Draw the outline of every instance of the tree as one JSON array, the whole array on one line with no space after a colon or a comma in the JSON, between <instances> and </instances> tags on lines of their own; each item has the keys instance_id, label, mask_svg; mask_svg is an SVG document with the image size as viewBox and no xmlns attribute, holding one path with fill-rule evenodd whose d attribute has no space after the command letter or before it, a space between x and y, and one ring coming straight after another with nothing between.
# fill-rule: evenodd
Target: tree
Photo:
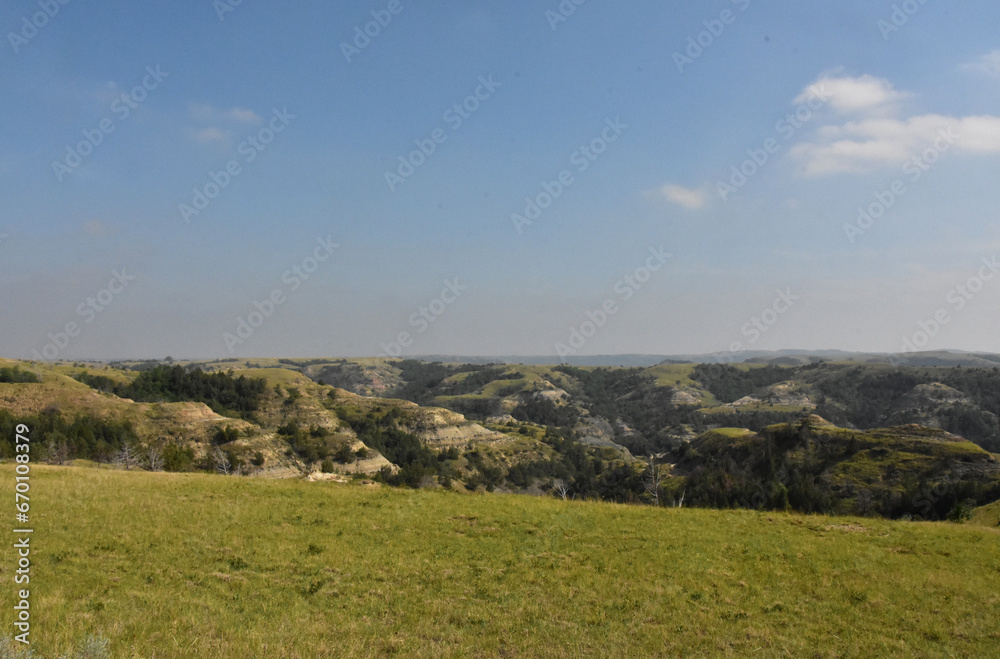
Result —
<instances>
[{"instance_id":1,"label":"tree","mask_svg":"<svg viewBox=\"0 0 1000 659\"><path fill-rule=\"evenodd\" d=\"M228 453L217 446L213 450L212 457L217 471L224 475L228 475L231 473L232 465Z\"/></svg>"},{"instance_id":2,"label":"tree","mask_svg":"<svg viewBox=\"0 0 1000 659\"><path fill-rule=\"evenodd\" d=\"M162 471L164 467L164 460L162 452L158 448L150 446L147 452L147 461L149 470L155 472Z\"/></svg>"},{"instance_id":3,"label":"tree","mask_svg":"<svg viewBox=\"0 0 1000 659\"><path fill-rule=\"evenodd\" d=\"M354 460L355 455L349 443L346 442L341 444L334 453L334 459L341 464L348 464Z\"/></svg>"},{"instance_id":4,"label":"tree","mask_svg":"<svg viewBox=\"0 0 1000 659\"><path fill-rule=\"evenodd\" d=\"M181 446L175 442L170 442L165 444L162 451L162 455L164 462L164 469L168 471L186 471L191 469L194 459L194 449L190 446Z\"/></svg>"},{"instance_id":5,"label":"tree","mask_svg":"<svg viewBox=\"0 0 1000 659\"><path fill-rule=\"evenodd\" d=\"M663 483L666 479L662 466L655 463L654 458L650 455L648 470L644 475L643 480L643 484L647 492L652 497L654 506L660 506L660 493Z\"/></svg>"},{"instance_id":6,"label":"tree","mask_svg":"<svg viewBox=\"0 0 1000 659\"><path fill-rule=\"evenodd\" d=\"M136 449L132 443L126 442L122 446L117 453L115 460L116 464L122 466L127 470L131 470L131 468L138 465L138 457Z\"/></svg>"},{"instance_id":7,"label":"tree","mask_svg":"<svg viewBox=\"0 0 1000 659\"><path fill-rule=\"evenodd\" d=\"M56 430L49 435L47 443L49 447L48 454L48 463L56 465L64 465L69 459L71 450L66 437L62 432Z\"/></svg>"},{"instance_id":8,"label":"tree","mask_svg":"<svg viewBox=\"0 0 1000 659\"><path fill-rule=\"evenodd\" d=\"M567 499L571 486L562 479L556 479L553 483L553 490L561 499L565 501Z\"/></svg>"}]
</instances>

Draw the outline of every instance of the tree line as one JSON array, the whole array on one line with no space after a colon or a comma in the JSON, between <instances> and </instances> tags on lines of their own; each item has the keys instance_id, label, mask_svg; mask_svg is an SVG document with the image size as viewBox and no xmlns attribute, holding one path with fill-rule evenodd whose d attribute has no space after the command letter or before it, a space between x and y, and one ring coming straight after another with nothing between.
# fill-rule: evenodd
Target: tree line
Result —
<instances>
[{"instance_id":1,"label":"tree line","mask_svg":"<svg viewBox=\"0 0 1000 659\"><path fill-rule=\"evenodd\" d=\"M171 366L160 365L142 372L130 383L121 383L104 376L90 374L84 370L72 377L95 389L140 402L181 402L185 401L202 402L221 415L248 418L259 409L266 387L266 380L262 378L249 378L243 375L237 377L225 372L207 373L199 369L187 369L179 365Z\"/></svg>"}]
</instances>

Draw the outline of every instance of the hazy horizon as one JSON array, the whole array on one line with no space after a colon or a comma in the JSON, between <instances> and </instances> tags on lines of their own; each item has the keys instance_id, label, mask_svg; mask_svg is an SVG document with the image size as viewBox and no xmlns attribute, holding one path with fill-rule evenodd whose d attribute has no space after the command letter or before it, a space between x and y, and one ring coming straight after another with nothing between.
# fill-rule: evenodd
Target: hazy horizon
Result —
<instances>
[{"instance_id":1,"label":"hazy horizon","mask_svg":"<svg viewBox=\"0 0 1000 659\"><path fill-rule=\"evenodd\" d=\"M1000 354L1000 209L993 179L1000 163L1000 39L1000 5L884 2L800 3L732 0L678 7L645 1L622 6L591 2L421 4L398 0L343 6L183 1L160 6L61 4L48 16L35 1L0 5L0 80L9 100L0 109L0 244L0 355L11 358L88 359L458 355L513 356L679 355L806 346L874 353L949 349Z\"/></svg>"}]
</instances>

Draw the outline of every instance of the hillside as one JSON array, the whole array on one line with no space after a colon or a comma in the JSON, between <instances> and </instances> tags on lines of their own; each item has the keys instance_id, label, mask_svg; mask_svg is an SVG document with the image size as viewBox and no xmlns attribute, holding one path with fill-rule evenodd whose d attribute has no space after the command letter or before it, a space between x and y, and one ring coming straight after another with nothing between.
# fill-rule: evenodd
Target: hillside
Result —
<instances>
[{"instance_id":1,"label":"hillside","mask_svg":"<svg viewBox=\"0 0 1000 659\"><path fill-rule=\"evenodd\" d=\"M110 639L111 656L203 657L498 656L991 656L1000 642L1000 531L983 527L731 511L680 510L554 500L550 498L471 495L347 485L37 466L33 473L33 602L36 657L54 658L92 633ZM14 550L8 542L0 552L0 577L9 579ZM0 465L4 496L11 495L13 468ZM12 610L4 606L0 621L9 630Z\"/></svg>"},{"instance_id":2,"label":"hillside","mask_svg":"<svg viewBox=\"0 0 1000 659\"><path fill-rule=\"evenodd\" d=\"M958 434L993 452L1000 452L1000 365L988 355L914 353L905 359L828 362L813 355L804 363L780 366L769 360L740 364L700 363L665 363L643 368L603 368L586 366L491 363L431 363L413 360L376 359L340 360L228 360L193 364L205 368L265 368L279 366L300 372L317 381L364 395L394 396L422 404L443 406L480 421L517 412L520 420L568 428L583 436L594 434L641 455L667 450L712 427L746 427L755 430L815 413L845 428L869 429L916 423ZM611 434L596 432L587 417L598 421L598 427L611 429Z\"/></svg>"},{"instance_id":3,"label":"hillside","mask_svg":"<svg viewBox=\"0 0 1000 659\"><path fill-rule=\"evenodd\" d=\"M973 513L973 517L969 520L971 524L995 529L1000 528L1000 500L991 504L977 508Z\"/></svg>"},{"instance_id":4,"label":"hillside","mask_svg":"<svg viewBox=\"0 0 1000 659\"><path fill-rule=\"evenodd\" d=\"M551 490L554 478L579 482L578 493L619 500L629 495L603 474L633 473L631 456L611 442L575 443L539 424L507 418L480 424L453 410L396 399L365 396L311 380L302 373L265 362L241 369L230 363L207 373L192 366L153 364L135 371L92 364L49 364L1 360L0 366L29 375L28 381L0 382L0 458L12 457L13 425L24 422L35 431L37 459L61 464L80 459L101 463L118 462L130 467L170 471L213 470L263 477L307 477L313 480L337 479L350 474L368 475L395 484L494 489L498 487L541 493L540 484Z\"/></svg>"},{"instance_id":5,"label":"hillside","mask_svg":"<svg viewBox=\"0 0 1000 659\"><path fill-rule=\"evenodd\" d=\"M1000 459L972 443L943 431L916 425L864 431L840 428L813 414L797 422L772 425L758 433L743 429L720 429L708 431L667 456L673 464L669 473L680 483L666 482L674 497L682 486L690 505L725 508L730 506L813 512L935 519L946 519L960 503L988 503L1000 499Z\"/></svg>"},{"instance_id":6,"label":"hillside","mask_svg":"<svg viewBox=\"0 0 1000 659\"><path fill-rule=\"evenodd\" d=\"M887 365L812 364L791 369L772 365L662 364L648 369L526 365L429 363L410 360L259 360L174 364L146 363L103 365L3 362L25 375L0 384L0 430L19 420L37 428L39 458L57 464L80 459L119 463L128 448L134 467L176 471L209 470L267 477L343 480L347 476L369 476L387 484L525 493L621 502L748 508L945 520L962 506L982 505L1000 498L997 456L982 448L995 446L990 423L1000 390L1000 369L904 369ZM0 458L12 454L9 442L0 442Z\"/></svg>"}]
</instances>

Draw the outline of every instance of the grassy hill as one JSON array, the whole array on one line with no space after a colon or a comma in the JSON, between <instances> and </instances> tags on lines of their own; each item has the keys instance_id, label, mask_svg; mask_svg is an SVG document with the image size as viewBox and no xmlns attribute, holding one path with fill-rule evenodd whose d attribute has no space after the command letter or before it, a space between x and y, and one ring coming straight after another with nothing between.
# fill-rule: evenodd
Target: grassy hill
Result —
<instances>
[{"instance_id":1,"label":"grassy hill","mask_svg":"<svg viewBox=\"0 0 1000 659\"><path fill-rule=\"evenodd\" d=\"M599 439L616 442L636 454L662 452L712 427L747 427L756 431L774 423L794 420L813 412L845 428L867 429L917 423L960 435L991 451L1000 452L1000 368L995 361L955 362L911 359L899 365L876 360L870 363L816 361L780 366L769 363L719 364L666 363L646 368L606 368L527 364L451 364L392 359L295 359L207 362L197 364L208 369L237 367L260 368L277 366L299 371L316 381L366 395L394 396L422 404L441 405L477 420L512 413L521 420L564 427L585 435L593 430L586 422L589 416L613 425L612 433ZM548 395L556 409L536 399Z\"/></svg>"},{"instance_id":2,"label":"grassy hill","mask_svg":"<svg viewBox=\"0 0 1000 659\"><path fill-rule=\"evenodd\" d=\"M456 411L400 399L366 396L315 381L296 368L328 367L330 361L258 360L191 365L150 363L132 364L136 371L91 364L19 362L0 359L0 368L21 370L0 381L0 458L13 456L13 427L22 421L36 430L36 460L63 464L79 458L109 463L131 446L134 468L152 468L154 453L163 458L159 468L174 471L229 469L254 476L336 478L349 474L375 476L396 484L495 489L507 483L510 489L540 493L540 482L552 489L552 478L584 477L574 494L623 500L636 497L642 486L624 487L620 481L637 478L637 472L624 464L633 461L614 445L583 447L536 423L506 419L475 423ZM467 391L494 381L480 376L480 384L462 383L478 373L446 371L454 391Z\"/></svg>"},{"instance_id":3,"label":"grassy hill","mask_svg":"<svg viewBox=\"0 0 1000 659\"><path fill-rule=\"evenodd\" d=\"M135 363L127 370L96 365L1 361L0 432L20 420L38 428L38 458L61 464L78 457L107 462L131 444L139 466L151 466L156 451L168 471L229 469L274 477L342 478L346 474L364 474L395 484L542 493L621 502L674 502L685 496L692 505L944 519L961 506L989 503L1000 496L1000 461L981 447L933 426L957 408L974 407L973 396L944 383L922 384L920 378L942 378L987 395L995 379L987 369L904 371L883 363L871 367L813 364L793 369L765 365L671 364L645 369L520 365L424 363L412 360L304 360L270 359L179 364ZM894 428L865 430L835 426L809 413L820 410L897 421ZM647 464L634 455L655 455L665 476L655 498L649 490ZM11 440L0 437L0 458L12 455ZM378 387L395 397L360 395Z\"/></svg>"},{"instance_id":4,"label":"grassy hill","mask_svg":"<svg viewBox=\"0 0 1000 659\"><path fill-rule=\"evenodd\" d=\"M670 474L682 480L690 504L723 508L732 506L781 509L791 507L797 511L944 519L963 502L986 503L1000 499L1000 459L972 443L941 430L913 425L863 431L840 428L813 414L794 423L776 424L756 433L743 429L723 428L707 431L668 456L674 463ZM675 493L680 485L670 487Z\"/></svg>"},{"instance_id":5,"label":"grassy hill","mask_svg":"<svg viewBox=\"0 0 1000 659\"><path fill-rule=\"evenodd\" d=\"M1000 501L996 501L991 504L977 508L974 512L972 518L968 521L972 524L992 528L1000 528Z\"/></svg>"},{"instance_id":6,"label":"grassy hill","mask_svg":"<svg viewBox=\"0 0 1000 659\"><path fill-rule=\"evenodd\" d=\"M539 656L993 656L1000 641L1000 530L981 526L695 509L664 509L539 498L211 476L35 466L32 481L32 602L35 657L57 657L91 633L110 639L111 655L152 657ZM0 550L0 576L9 589L15 551L6 542ZM10 464L0 466L3 496L12 501L14 474ZM11 606L3 606L0 624L10 630Z\"/></svg>"}]
</instances>

